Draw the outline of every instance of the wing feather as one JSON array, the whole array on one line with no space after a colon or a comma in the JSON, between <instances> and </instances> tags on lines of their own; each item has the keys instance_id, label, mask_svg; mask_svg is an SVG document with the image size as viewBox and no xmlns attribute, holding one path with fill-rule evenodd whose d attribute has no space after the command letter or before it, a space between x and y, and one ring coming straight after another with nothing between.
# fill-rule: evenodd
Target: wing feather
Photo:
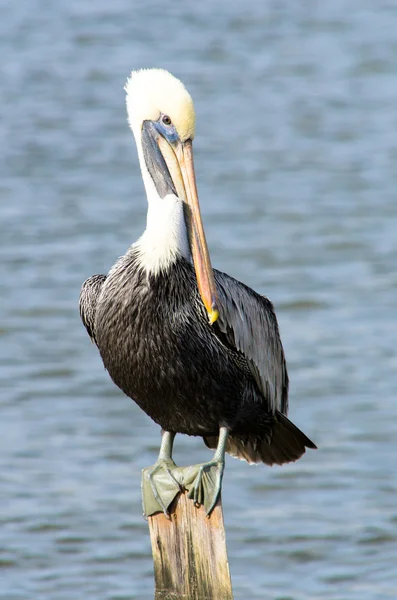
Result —
<instances>
[{"instance_id":1,"label":"wing feather","mask_svg":"<svg viewBox=\"0 0 397 600\"><path fill-rule=\"evenodd\" d=\"M92 342L96 344L95 321L97 302L99 296L104 282L106 278L106 275L98 274L90 277L83 283L80 294L79 303L80 316L85 327Z\"/></svg>"},{"instance_id":2,"label":"wing feather","mask_svg":"<svg viewBox=\"0 0 397 600\"><path fill-rule=\"evenodd\" d=\"M214 270L219 297L220 307L217 327L227 339L228 343L244 356L254 379L271 412L279 411L286 415L288 410L288 374L276 316L272 303L265 297L258 294L247 286L224 273Z\"/></svg>"}]
</instances>

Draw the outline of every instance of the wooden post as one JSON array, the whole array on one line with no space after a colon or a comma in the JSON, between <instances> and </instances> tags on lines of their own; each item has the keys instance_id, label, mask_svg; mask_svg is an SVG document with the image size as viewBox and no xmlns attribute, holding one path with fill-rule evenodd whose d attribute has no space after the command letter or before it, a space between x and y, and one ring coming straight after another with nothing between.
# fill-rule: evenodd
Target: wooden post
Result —
<instances>
[{"instance_id":1,"label":"wooden post","mask_svg":"<svg viewBox=\"0 0 397 600\"><path fill-rule=\"evenodd\" d=\"M233 600L233 596L228 562L221 500L220 498L208 519L203 507L197 508L192 500L188 498L186 493L180 493L170 507L170 520L162 512L148 517L154 564L155 582L155 600Z\"/></svg>"}]
</instances>

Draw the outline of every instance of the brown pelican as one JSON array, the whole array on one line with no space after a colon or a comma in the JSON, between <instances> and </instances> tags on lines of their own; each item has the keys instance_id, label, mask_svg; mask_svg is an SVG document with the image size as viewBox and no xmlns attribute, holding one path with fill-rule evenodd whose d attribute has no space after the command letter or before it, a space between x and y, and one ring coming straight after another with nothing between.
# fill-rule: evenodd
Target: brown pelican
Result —
<instances>
[{"instance_id":1,"label":"brown pelican","mask_svg":"<svg viewBox=\"0 0 397 600\"><path fill-rule=\"evenodd\" d=\"M195 133L195 112L191 97L181 82L164 69L132 71L125 87L129 123L135 137L148 202L147 225L143 234L112 267L107 275L94 275L83 283L80 299L80 315L89 335L98 348L105 367L116 385L139 405L164 430L157 463L143 472L143 503L146 516L162 510L167 514L169 506L180 490L186 489L194 503L203 504L208 515L215 505L220 491L226 452L250 463L283 464L299 459L307 448L317 448L287 417L288 403L288 374L275 313L271 301L226 274L212 269L200 213L193 162L192 143ZM207 446L217 449L210 462L192 467L178 468L171 458L175 433L202 436Z\"/></svg>"}]
</instances>

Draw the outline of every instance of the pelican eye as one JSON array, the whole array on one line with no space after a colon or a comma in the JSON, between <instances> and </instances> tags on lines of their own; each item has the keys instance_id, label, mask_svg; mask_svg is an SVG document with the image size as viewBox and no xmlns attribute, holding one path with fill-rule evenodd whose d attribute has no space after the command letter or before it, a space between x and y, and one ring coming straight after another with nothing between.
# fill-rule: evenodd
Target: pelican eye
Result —
<instances>
[{"instance_id":1,"label":"pelican eye","mask_svg":"<svg viewBox=\"0 0 397 600\"><path fill-rule=\"evenodd\" d=\"M167 115L163 115L162 118L162 123L167 126L171 125L172 123L171 118Z\"/></svg>"}]
</instances>

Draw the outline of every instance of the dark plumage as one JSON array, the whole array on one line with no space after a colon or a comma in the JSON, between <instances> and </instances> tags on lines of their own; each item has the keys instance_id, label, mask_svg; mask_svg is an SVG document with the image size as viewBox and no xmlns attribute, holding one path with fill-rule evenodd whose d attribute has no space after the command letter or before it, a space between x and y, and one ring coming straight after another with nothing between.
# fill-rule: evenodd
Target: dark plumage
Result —
<instances>
[{"instance_id":1,"label":"dark plumage","mask_svg":"<svg viewBox=\"0 0 397 600\"><path fill-rule=\"evenodd\" d=\"M83 284L80 299L80 311L83 322L91 338L97 345L105 366L116 385L135 401L165 431L202 436L209 447L216 447L220 427L226 426L230 434L225 451L249 462L284 463L296 460L305 452L305 447L315 448L314 444L286 418L288 406L288 375L274 310L270 301L238 281L219 271L214 271L219 298L219 320L211 325L199 294L193 265L181 256L157 274L147 274L141 265L138 251L133 247L114 266L107 276L95 275Z\"/></svg>"}]
</instances>

